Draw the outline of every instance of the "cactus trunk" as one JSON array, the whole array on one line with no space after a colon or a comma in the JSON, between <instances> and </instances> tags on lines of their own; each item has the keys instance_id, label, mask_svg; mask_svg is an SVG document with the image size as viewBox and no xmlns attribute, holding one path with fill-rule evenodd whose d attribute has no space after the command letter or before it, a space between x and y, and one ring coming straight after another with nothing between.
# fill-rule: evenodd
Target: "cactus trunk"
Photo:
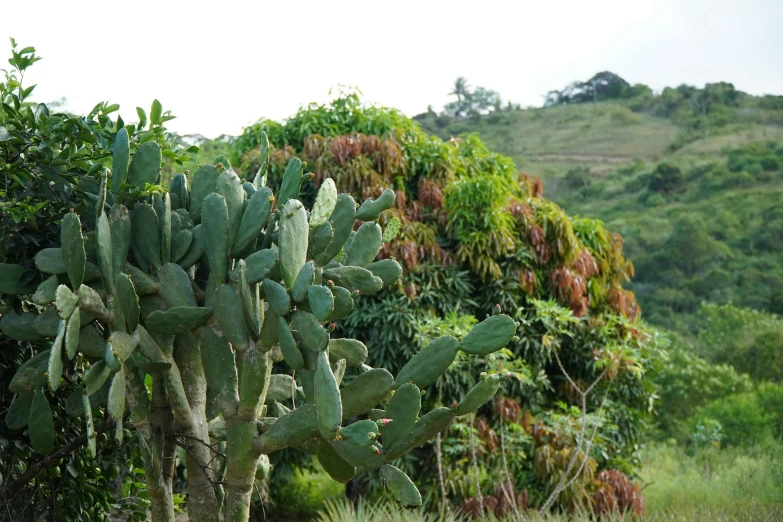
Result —
<instances>
[{"instance_id":1,"label":"cactus trunk","mask_svg":"<svg viewBox=\"0 0 783 522\"><path fill-rule=\"evenodd\" d=\"M215 474L204 466L216 457L209 438L206 410L207 385L202 366L197 337L191 335L181 335L175 340L174 351L174 359L182 377L182 382L192 418L191 438L183 440L187 458L189 500L187 509L191 519L207 522L219 522L220 504L214 485L216 478Z\"/></svg>"},{"instance_id":2,"label":"cactus trunk","mask_svg":"<svg viewBox=\"0 0 783 522\"><path fill-rule=\"evenodd\" d=\"M125 374L128 387L128 393L126 397L132 413L141 448L148 491L150 495L150 513L152 522L174 522L173 492L163 478L160 457L162 450L159 439L153 436L153 430L146 387L136 371L127 371Z\"/></svg>"},{"instance_id":3,"label":"cactus trunk","mask_svg":"<svg viewBox=\"0 0 783 522\"><path fill-rule=\"evenodd\" d=\"M227 466L225 480L226 497L223 509L223 522L247 522L249 518L252 491L259 455L253 448L253 443L258 434L255 420L247 420L237 417L227 420Z\"/></svg>"}]
</instances>

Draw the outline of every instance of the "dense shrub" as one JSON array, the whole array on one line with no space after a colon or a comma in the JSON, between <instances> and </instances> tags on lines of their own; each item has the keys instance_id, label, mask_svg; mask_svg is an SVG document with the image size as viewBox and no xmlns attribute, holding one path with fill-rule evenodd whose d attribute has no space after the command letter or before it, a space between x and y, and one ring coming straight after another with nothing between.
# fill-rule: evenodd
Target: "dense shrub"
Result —
<instances>
[{"instance_id":1,"label":"dense shrub","mask_svg":"<svg viewBox=\"0 0 783 522\"><path fill-rule=\"evenodd\" d=\"M697 333L694 349L699 355L716 364L728 364L734 367L738 372L747 374L757 382L766 381L780 382L783 377L783 318L774 314L728 305L705 304L699 308L697 317L700 328Z\"/></svg>"},{"instance_id":2,"label":"dense shrub","mask_svg":"<svg viewBox=\"0 0 783 522\"><path fill-rule=\"evenodd\" d=\"M783 159L783 146L778 143L772 142L765 142L761 143L752 143L729 151L728 156L728 168L733 172L761 170L772 172L780 169L781 160Z\"/></svg>"},{"instance_id":3,"label":"dense shrub","mask_svg":"<svg viewBox=\"0 0 783 522\"><path fill-rule=\"evenodd\" d=\"M684 180L684 176L678 167L669 163L662 163L658 165L650 178L648 186L649 190L660 193L667 194L681 188Z\"/></svg>"},{"instance_id":4,"label":"dense shrub","mask_svg":"<svg viewBox=\"0 0 783 522\"><path fill-rule=\"evenodd\" d=\"M730 365L715 365L692 353L690 347L685 345L680 339L668 351L668 357L662 365L655 379L660 400L656 409L656 422L664 438L681 435L678 431L679 425L691 417L698 407L708 402L736 393L750 391L752 387L752 380L747 376L739 373Z\"/></svg>"},{"instance_id":5,"label":"dense shrub","mask_svg":"<svg viewBox=\"0 0 783 522\"><path fill-rule=\"evenodd\" d=\"M765 409L757 394L753 391L729 395L713 401L699 408L688 424L693 427L707 420L717 421L721 427L722 435L721 443L732 446L748 446L759 443L771 438L777 425L778 415Z\"/></svg>"}]
</instances>

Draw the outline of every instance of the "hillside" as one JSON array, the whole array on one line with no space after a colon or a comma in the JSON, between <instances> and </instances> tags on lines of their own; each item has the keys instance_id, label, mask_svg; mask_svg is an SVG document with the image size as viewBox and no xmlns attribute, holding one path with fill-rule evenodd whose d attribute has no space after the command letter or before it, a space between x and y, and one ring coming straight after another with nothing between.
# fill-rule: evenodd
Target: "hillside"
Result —
<instances>
[{"instance_id":1,"label":"hillside","mask_svg":"<svg viewBox=\"0 0 783 522\"><path fill-rule=\"evenodd\" d=\"M699 129L690 113L681 107L666 116L655 98L605 101L556 105L529 109L512 108L464 118L430 112L414 118L428 131L445 139L476 131L490 147L510 155L520 170L541 177L547 194L570 213L602 219L609 229L623 234L627 254L634 262L637 272L631 287L636 293L646 319L658 325L683 331L695 328L690 317L702 301L734 304L783 313L783 211L778 210L783 184L783 126L779 125L779 109L766 109L759 99L742 94L732 107L717 106L721 116ZM663 169L665 181L661 186L658 165L670 165L673 169Z\"/></svg>"}]
</instances>

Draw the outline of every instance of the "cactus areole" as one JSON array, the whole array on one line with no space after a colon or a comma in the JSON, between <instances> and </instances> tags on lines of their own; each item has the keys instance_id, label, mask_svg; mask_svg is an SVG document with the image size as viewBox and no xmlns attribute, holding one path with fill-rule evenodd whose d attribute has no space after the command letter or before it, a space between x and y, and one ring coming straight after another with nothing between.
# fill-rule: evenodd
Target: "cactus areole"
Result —
<instances>
[{"instance_id":1,"label":"cactus areole","mask_svg":"<svg viewBox=\"0 0 783 522\"><path fill-rule=\"evenodd\" d=\"M395 202L391 192L358 207L350 195L338 193L330 179L323 183L312 210L297 199L302 181L309 182L298 159L291 160L276 196L260 171L253 182L242 182L225 160L200 167L189 181L183 173L173 178L170 192L141 197L138 192L159 179L161 155L156 143L146 143L132 155L128 172L102 173L93 230L74 212L63 218L60 248L46 249L36 259L40 284L32 298L44 313L7 314L0 325L7 337L46 343L48 347L19 368L9 387L16 396L11 419L16 429L29 425L32 448L43 454L53 451L52 416L48 401L63 375L78 365L86 369L83 390L67 401L84 420L90 452L96 452L92 408L116 421L116 438L123 439L123 423L132 423L144 461L153 521L174 521L171 463L176 444L186 449L191 520L247 522L254 481L270 472L267 454L290 447L313 451L333 478L346 483L358 470L375 470L404 507L420 506L421 498L412 481L389 463L432 438L457 416L472 412L495 395L500 377L484 380L453 408L439 408L421 416L419 391L444 373L463 346L453 337L438 338L412 358L395 379L388 371L366 366L367 347L355 340L331 338L334 324L350 312L357 292L366 296L394 283L402 268L389 266L383 279L369 269L382 246L378 217ZM515 333L512 318L496 314L465 337L464 353L484 355L503 348ZM379 424L365 417L372 410L387 410ZM128 157L127 142L118 141L113 154ZM216 467L215 440L227 443ZM283 362L290 373L273 373L273 362ZM353 232L357 217L365 223ZM279 403L292 399L292 410ZM17 285L19 294L32 291Z\"/></svg>"}]
</instances>

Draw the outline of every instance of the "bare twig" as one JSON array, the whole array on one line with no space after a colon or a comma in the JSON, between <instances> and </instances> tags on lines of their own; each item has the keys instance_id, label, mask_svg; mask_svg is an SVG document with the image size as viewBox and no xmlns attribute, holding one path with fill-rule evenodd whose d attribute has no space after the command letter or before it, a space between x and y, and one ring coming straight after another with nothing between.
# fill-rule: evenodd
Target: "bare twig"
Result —
<instances>
[{"instance_id":1,"label":"bare twig","mask_svg":"<svg viewBox=\"0 0 783 522\"><path fill-rule=\"evenodd\" d=\"M504 431L505 432L504 413L501 407L500 416L500 430L501 452L505 478L502 488L508 502L511 504L516 520L521 520L521 515L520 515L513 490L511 492L507 491L507 486L510 490L512 487L512 482L510 476L506 455Z\"/></svg>"},{"instance_id":2,"label":"bare twig","mask_svg":"<svg viewBox=\"0 0 783 522\"><path fill-rule=\"evenodd\" d=\"M474 473L477 497L479 505L480 520L485 520L483 497L481 491L476 454L476 447L474 437L474 433L475 413L472 413L470 420L470 444L472 465Z\"/></svg>"},{"instance_id":3,"label":"bare twig","mask_svg":"<svg viewBox=\"0 0 783 522\"><path fill-rule=\"evenodd\" d=\"M585 435L587 420L587 397L604 377L609 368L605 368L586 390L582 390L571 377L565 369L556 351L555 358L559 368L568 381L580 396L581 406L581 415L580 430L576 442L576 446L573 451L565 471L561 476L557 484L539 511L543 516L548 511L557 499L561 492L568 488L582 472L586 464L597 433L598 422L595 426L589 440L585 446ZM569 478L577 459L580 454L585 455L576 473ZM599 416L603 410L609 390L605 391L599 410Z\"/></svg>"},{"instance_id":4,"label":"bare twig","mask_svg":"<svg viewBox=\"0 0 783 522\"><path fill-rule=\"evenodd\" d=\"M180 433L175 433L170 436L191 440L202 445L206 447L219 456L226 458L226 455L214 447L219 447L220 443L217 442L210 444L207 443L197 437L192 436Z\"/></svg>"},{"instance_id":5,"label":"bare twig","mask_svg":"<svg viewBox=\"0 0 783 522\"><path fill-rule=\"evenodd\" d=\"M441 512L444 514L448 513L449 509L449 503L445 486L443 471L443 465L441 441L441 432L437 432L435 442L436 460L438 475L438 483L441 494ZM442 375L439 379L438 388L438 403L442 404L443 387L442 384Z\"/></svg>"},{"instance_id":6,"label":"bare twig","mask_svg":"<svg viewBox=\"0 0 783 522\"><path fill-rule=\"evenodd\" d=\"M219 471L210 467L214 459L219 456L225 457L225 454L214 448L210 445L196 438L180 434L167 434L167 438L183 449L191 459L200 469L214 490L217 491L218 486L226 484L222 481L217 481L213 479L211 474L217 475ZM189 446L179 439L195 440L208 448L216 454L208 463L202 464L196 455L194 455Z\"/></svg>"}]
</instances>

